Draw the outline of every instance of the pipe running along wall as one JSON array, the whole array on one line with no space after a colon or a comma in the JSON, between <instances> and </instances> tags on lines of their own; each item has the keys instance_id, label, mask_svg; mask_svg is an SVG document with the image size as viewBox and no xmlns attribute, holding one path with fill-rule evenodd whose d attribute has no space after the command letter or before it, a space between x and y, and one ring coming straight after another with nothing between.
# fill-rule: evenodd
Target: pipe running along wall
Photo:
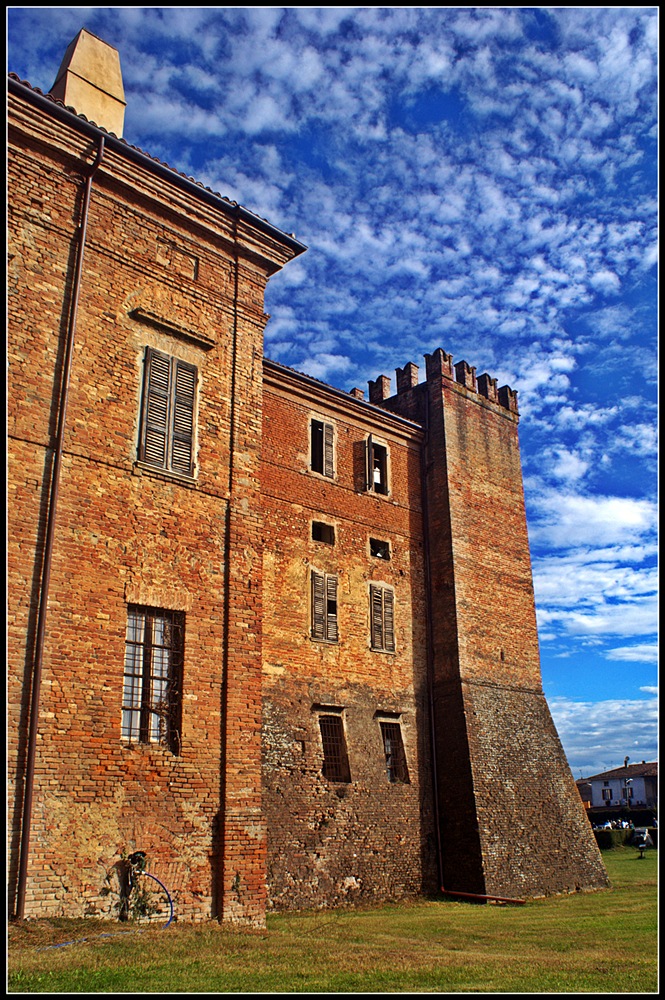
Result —
<instances>
[{"instance_id":1,"label":"pipe running along wall","mask_svg":"<svg viewBox=\"0 0 665 1000\"><path fill-rule=\"evenodd\" d=\"M105 136L100 134L95 160L85 173L85 183L79 230L79 243L72 291L70 312L63 364L62 380L47 515L47 521L39 596L37 624L33 662L32 681L24 786L24 795L21 825L19 867L16 898L15 915L17 919L23 919L25 911L32 812L44 645L51 569L52 563L69 392L81 284L93 179L103 159L105 147Z\"/></svg>"}]
</instances>

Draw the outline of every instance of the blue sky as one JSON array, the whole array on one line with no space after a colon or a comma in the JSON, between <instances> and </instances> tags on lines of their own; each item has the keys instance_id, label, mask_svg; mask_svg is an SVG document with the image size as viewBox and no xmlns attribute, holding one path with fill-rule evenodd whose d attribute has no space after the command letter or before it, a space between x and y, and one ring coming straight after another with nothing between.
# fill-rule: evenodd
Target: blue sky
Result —
<instances>
[{"instance_id":1,"label":"blue sky","mask_svg":"<svg viewBox=\"0 0 665 1000\"><path fill-rule=\"evenodd\" d=\"M119 49L126 95L125 139L296 236L310 249L268 283L266 355L346 390L393 372L439 347L518 390L526 498L538 615L544 689L575 777L657 756L656 518L657 514L657 7L542 8L12 7L7 14L8 69L47 93L68 44L82 26Z\"/></svg>"}]
</instances>

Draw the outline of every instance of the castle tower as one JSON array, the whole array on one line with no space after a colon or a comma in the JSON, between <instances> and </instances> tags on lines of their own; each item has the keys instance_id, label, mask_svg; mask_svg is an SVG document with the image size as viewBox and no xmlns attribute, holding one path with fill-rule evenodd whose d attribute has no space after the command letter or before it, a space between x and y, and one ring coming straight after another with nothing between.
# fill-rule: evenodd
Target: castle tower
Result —
<instances>
[{"instance_id":1,"label":"castle tower","mask_svg":"<svg viewBox=\"0 0 665 1000\"><path fill-rule=\"evenodd\" d=\"M443 886L446 890L509 897L529 897L608 885L604 867L543 694L518 437L517 393L486 375L476 378L475 369L440 350L426 356L427 380L415 385L412 365L398 371L398 394L380 404L423 423L426 433L424 464L425 488L424 536L427 552L429 607L429 642Z\"/></svg>"}]
</instances>

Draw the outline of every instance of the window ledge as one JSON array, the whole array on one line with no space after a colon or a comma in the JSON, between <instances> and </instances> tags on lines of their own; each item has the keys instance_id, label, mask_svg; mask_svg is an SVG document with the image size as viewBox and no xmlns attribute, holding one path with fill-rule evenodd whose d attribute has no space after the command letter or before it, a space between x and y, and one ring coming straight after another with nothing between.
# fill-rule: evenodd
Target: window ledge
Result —
<instances>
[{"instance_id":1,"label":"window ledge","mask_svg":"<svg viewBox=\"0 0 665 1000\"><path fill-rule=\"evenodd\" d=\"M168 746L157 742L144 742L127 738L129 737L121 736L121 746L123 750L157 754L161 757L165 757L176 762L181 759L181 753L177 753Z\"/></svg>"},{"instance_id":2,"label":"window ledge","mask_svg":"<svg viewBox=\"0 0 665 1000\"><path fill-rule=\"evenodd\" d=\"M133 463L132 474L140 476L146 474L181 484L190 488L198 488L198 479L194 476L186 476L180 473L165 469L141 461L137 461Z\"/></svg>"}]
</instances>

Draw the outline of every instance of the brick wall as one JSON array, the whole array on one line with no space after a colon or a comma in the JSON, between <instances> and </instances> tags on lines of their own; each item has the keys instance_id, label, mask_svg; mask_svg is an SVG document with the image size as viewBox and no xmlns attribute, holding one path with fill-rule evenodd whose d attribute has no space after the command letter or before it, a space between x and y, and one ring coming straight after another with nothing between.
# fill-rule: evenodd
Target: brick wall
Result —
<instances>
[{"instance_id":1,"label":"brick wall","mask_svg":"<svg viewBox=\"0 0 665 1000\"><path fill-rule=\"evenodd\" d=\"M535 611L519 451L515 394L485 376L476 379L475 370L440 351L427 357L427 380L383 401L386 408L413 416L417 413L427 429L426 517L429 558L438 782L443 852L444 885L451 890L509 896L531 896L607 885L606 875L542 691Z\"/></svg>"},{"instance_id":2,"label":"brick wall","mask_svg":"<svg viewBox=\"0 0 665 1000\"><path fill-rule=\"evenodd\" d=\"M424 383L412 363L398 370L395 396L385 375L370 384L370 403L262 359L263 295L267 278L299 251L293 241L109 140L92 188L72 364L45 637L26 915L114 914L121 855L140 849L176 899L179 918L208 917L262 926L266 906L282 909L388 899L438 888L436 842L441 833L445 887L468 892L531 895L607 884L604 871L542 693L518 442L515 394L441 351L428 356ZM101 134L63 112L54 116L10 95L9 375L8 662L10 794L10 884L15 887L37 617L52 465L86 176ZM128 605L181 613L185 618L181 718L177 747L127 741L120 730ZM197 369L192 475L179 475L138 460L146 347ZM327 774L320 717L333 717L347 744L349 774ZM313 574L336 585L331 603L335 633L322 636L313 627ZM389 781L381 726L400 726L409 779ZM321 423L327 468L312 469L311 420ZM378 458L380 489L367 489L369 443ZM433 761L429 707L436 723ZM369 602L380 587L379 611Z\"/></svg>"},{"instance_id":3,"label":"brick wall","mask_svg":"<svg viewBox=\"0 0 665 1000\"><path fill-rule=\"evenodd\" d=\"M44 650L26 915L112 913L117 902L117 865L124 851L146 850L151 870L175 896L180 918L214 916L261 925L265 910L265 824L261 810L260 747L261 707L261 518L259 484L263 294L267 277L287 260L292 251L151 170L142 169L109 144L93 181L71 375ZM9 665L12 881L15 886L34 639L49 482L82 202L82 179L96 149L89 136L12 98L10 138L9 397ZM155 744L129 743L121 738L121 711L128 604L185 612L180 752ZM144 360L147 346L196 366L198 373L194 475L186 478L137 461Z\"/></svg>"},{"instance_id":4,"label":"brick wall","mask_svg":"<svg viewBox=\"0 0 665 1000\"><path fill-rule=\"evenodd\" d=\"M436 888L427 692L420 483L420 430L272 365L266 365L262 481L264 519L264 809L268 826L268 886L271 906L282 909L390 899ZM325 643L311 638L310 572L313 568L338 577L338 642ZM342 716L348 751L351 781L337 782L324 777L319 715L332 706ZM394 588L396 648L394 654L370 649L369 586L373 581ZM378 712L400 722L409 770L409 783L388 781ZM365 491L363 451L369 433L387 443L390 460L390 493L386 496ZM310 470L309 426L313 417L334 427L334 476L326 477ZM312 520L334 526L334 543L312 540ZM369 539L389 541L390 561L371 556Z\"/></svg>"}]
</instances>

